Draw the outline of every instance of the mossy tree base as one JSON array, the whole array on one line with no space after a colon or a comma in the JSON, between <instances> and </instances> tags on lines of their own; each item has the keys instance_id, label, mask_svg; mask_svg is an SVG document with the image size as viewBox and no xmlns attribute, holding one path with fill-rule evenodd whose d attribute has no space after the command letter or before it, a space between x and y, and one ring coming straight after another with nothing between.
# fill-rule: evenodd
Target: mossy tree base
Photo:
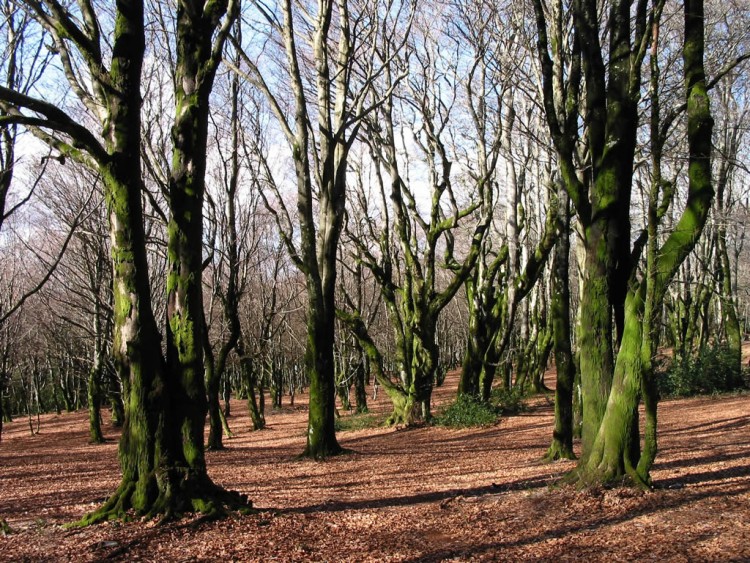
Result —
<instances>
[{"instance_id":1,"label":"mossy tree base","mask_svg":"<svg viewBox=\"0 0 750 563\"><path fill-rule=\"evenodd\" d=\"M425 405L425 401L418 400L416 396L400 389L395 389L387 390L393 404L393 411L384 424L387 426L398 426L411 427L430 422L432 417L429 408Z\"/></svg>"},{"instance_id":2,"label":"mossy tree base","mask_svg":"<svg viewBox=\"0 0 750 563\"><path fill-rule=\"evenodd\" d=\"M597 487L629 487L649 491L653 490L653 485L650 478L645 478L629 463L624 468L620 463L614 464L603 461L598 464L589 463L570 472L562 481L575 485L579 489L585 489Z\"/></svg>"},{"instance_id":3,"label":"mossy tree base","mask_svg":"<svg viewBox=\"0 0 750 563\"><path fill-rule=\"evenodd\" d=\"M144 496L138 482L130 480L123 481L118 489L100 508L68 526L71 527L83 527L108 521L119 520L128 521L135 517L146 519L159 518L160 522L172 521L186 514L199 514L208 519L220 518L231 512L239 512L246 515L253 511L252 503L246 496L235 491L229 491L215 484L207 477L191 477L184 471L172 470L169 479L152 478L151 489L159 490L157 494Z\"/></svg>"},{"instance_id":4,"label":"mossy tree base","mask_svg":"<svg viewBox=\"0 0 750 563\"><path fill-rule=\"evenodd\" d=\"M576 458L572 448L566 445L561 441L555 439L542 459L546 462L552 462L564 459L569 460L575 460Z\"/></svg>"}]
</instances>

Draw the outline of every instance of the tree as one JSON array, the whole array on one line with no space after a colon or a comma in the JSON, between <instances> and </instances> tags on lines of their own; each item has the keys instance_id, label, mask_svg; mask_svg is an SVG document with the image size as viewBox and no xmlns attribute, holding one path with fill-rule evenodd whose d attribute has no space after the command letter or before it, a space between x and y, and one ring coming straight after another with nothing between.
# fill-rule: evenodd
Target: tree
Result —
<instances>
[{"instance_id":1,"label":"tree","mask_svg":"<svg viewBox=\"0 0 750 563\"><path fill-rule=\"evenodd\" d=\"M348 0L321 0L315 10L291 0L284 0L277 14L259 3L255 7L272 31L274 39L283 45L288 83L288 100L284 100L274 81L264 74L262 66L245 53L242 60L248 68L247 79L264 93L290 149L295 172L299 244L295 246L292 220L274 181L268 178L276 202L267 206L277 219L282 238L293 261L305 277L307 296L307 332L305 368L310 380L310 401L307 441L303 456L319 459L342 453L335 434L335 364L334 360L336 271L337 250L344 219L348 154L372 102L367 101L371 83L383 71L375 65L381 34L393 33L396 24L409 9L401 3L382 12L375 6L352 12ZM309 51L304 48L304 38L310 38ZM291 119L287 117L286 107L292 108Z\"/></svg>"},{"instance_id":2,"label":"tree","mask_svg":"<svg viewBox=\"0 0 750 563\"><path fill-rule=\"evenodd\" d=\"M208 99L229 26L236 15L236 5L215 1L205 7L199 2L180 2L177 11L175 119L173 130L173 164L169 187L170 201L167 356L162 355L160 333L152 309L142 204L140 90L145 47L143 3L138 0L119 2L111 22L98 15L93 2L81 2L75 15L54 0L25 2L41 26L50 34L65 77L80 105L101 126L101 139L84 124L56 105L4 87L0 89L0 99L10 122L24 126L64 156L89 166L103 176L113 267L114 312L113 360L122 380L127 409L120 445L122 484L101 508L80 521L84 524L125 516L130 507L140 514L173 516L185 511L220 512L224 504L243 505L245 500L214 485L207 476L203 454L203 428L206 404L201 350L202 310L201 280L202 210ZM111 43L105 43L103 37L112 33ZM111 54L103 49L111 44Z\"/></svg>"},{"instance_id":3,"label":"tree","mask_svg":"<svg viewBox=\"0 0 750 563\"><path fill-rule=\"evenodd\" d=\"M720 88L718 93L721 111L720 110L719 136L716 146L716 155L717 169L715 173L716 205L714 211L713 235L716 252L716 277L721 303L720 309L726 337L726 344L732 355L738 375L741 369L742 343L742 332L736 302L736 279L732 268L731 239L729 229L731 218L731 209L736 205L739 195L732 181L738 162L737 158L742 135L741 131L742 123L747 120L747 106L742 112L739 108L733 91L733 84L729 82Z\"/></svg>"},{"instance_id":4,"label":"tree","mask_svg":"<svg viewBox=\"0 0 750 563\"><path fill-rule=\"evenodd\" d=\"M395 59L385 70L382 88L384 101L367 126L367 140L372 167L371 186L361 173L357 182L357 203L350 212L366 225L346 231L361 262L371 271L379 287L394 333L397 383L383 383L395 406L389 423L409 425L431 419L431 392L439 374L439 352L436 337L439 316L468 278L478 258L482 242L492 217L492 178L496 159L465 180L470 186L469 196L462 200L456 188L465 181L453 171L454 162L463 151L451 138L453 123L457 118L460 82L457 76L460 50L444 55L435 29L424 25L412 38L407 55ZM357 335L364 330L361 311L354 309L350 314L342 312L340 317L348 321ZM400 68L408 69L409 76L400 89L395 82ZM375 340L370 336L359 340L366 352ZM370 360L376 364L383 359L380 352ZM422 17L431 18L434 14L426 10ZM374 223L378 213L382 217L380 225ZM439 280L440 266L447 274Z\"/></svg>"},{"instance_id":5,"label":"tree","mask_svg":"<svg viewBox=\"0 0 750 563\"><path fill-rule=\"evenodd\" d=\"M651 36L650 27L661 11L664 2L657 2L649 12L646 0L638 1L634 18L630 18L630 2L616 0L612 2L603 30L610 43L606 49L601 45L600 8L596 1L580 0L569 5L557 0L549 12L540 0L533 3L537 32L537 53L543 81L543 101L546 119L557 155L563 181L574 205L581 227L586 258L583 285L581 289L579 341L583 402L582 465L590 453L605 410L614 369L614 342L623 334L625 281L629 279L632 267L630 251L630 203L637 129L639 122L637 109L641 84L641 68ZM584 81L582 113L585 129L585 155L588 172L579 176L575 159L578 136L579 94L582 76ZM572 38L564 32L564 13L572 14Z\"/></svg>"},{"instance_id":6,"label":"tree","mask_svg":"<svg viewBox=\"0 0 750 563\"><path fill-rule=\"evenodd\" d=\"M662 245L657 247L656 230L659 219L659 196L662 186L654 182L649 208L646 276L640 280L631 277L625 307L625 328L615 368L613 386L605 414L588 460L578 469L582 480L611 481L627 475L642 486L651 486L650 471L656 452L656 397L651 364L653 355L653 319L663 301L668 285L682 262L695 244L705 225L714 194L711 176L711 159L713 122L704 67L704 8L702 0L687 0L684 7L684 44L682 48L687 112L688 176L688 197L680 219ZM640 451L638 424L638 401L642 392L646 408L646 431L644 451ZM654 52L659 37L654 35Z\"/></svg>"},{"instance_id":7,"label":"tree","mask_svg":"<svg viewBox=\"0 0 750 563\"><path fill-rule=\"evenodd\" d=\"M552 293L550 311L553 334L556 372L555 403L555 418L552 442L544 458L551 461L558 459L574 459L573 444L573 394L576 369L573 356L571 340L569 269L570 237L570 207L568 195L561 184L558 194L560 198L556 221L559 238L555 247L552 269Z\"/></svg>"}]
</instances>

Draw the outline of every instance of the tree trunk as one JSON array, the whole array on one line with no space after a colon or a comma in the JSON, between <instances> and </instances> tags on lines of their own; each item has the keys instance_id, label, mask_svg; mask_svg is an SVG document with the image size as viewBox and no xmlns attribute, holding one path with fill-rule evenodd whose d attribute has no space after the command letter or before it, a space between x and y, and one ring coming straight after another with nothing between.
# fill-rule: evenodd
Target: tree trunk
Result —
<instances>
[{"instance_id":1,"label":"tree trunk","mask_svg":"<svg viewBox=\"0 0 750 563\"><path fill-rule=\"evenodd\" d=\"M209 342L207 327L204 326L204 364L206 384L209 424L209 434L206 446L208 450L220 450L224 449L223 440L223 428L219 395L221 384L221 378L217 371L215 358Z\"/></svg>"},{"instance_id":2,"label":"tree trunk","mask_svg":"<svg viewBox=\"0 0 750 563\"><path fill-rule=\"evenodd\" d=\"M125 410L120 382L119 382L117 373L113 370L107 369L109 377L107 386L108 392L107 392L111 410L111 420L114 427L119 428L123 426L125 417Z\"/></svg>"},{"instance_id":3,"label":"tree trunk","mask_svg":"<svg viewBox=\"0 0 750 563\"><path fill-rule=\"evenodd\" d=\"M586 457L594 441L606 408L606 402L610 393L614 362L612 346L613 338L612 313L609 284L611 265L606 232L609 226L603 219L586 229L586 257L584 278L580 296L580 325L579 334L581 386L583 409L582 434L582 457Z\"/></svg>"},{"instance_id":4,"label":"tree trunk","mask_svg":"<svg viewBox=\"0 0 750 563\"><path fill-rule=\"evenodd\" d=\"M231 380L228 376L226 379L225 377L222 393L222 398L224 403L223 410L223 415L226 420L231 416L231 403L232 385Z\"/></svg>"},{"instance_id":5,"label":"tree trunk","mask_svg":"<svg viewBox=\"0 0 750 563\"><path fill-rule=\"evenodd\" d=\"M101 387L100 383L101 377L101 364L92 367L89 375L88 384L88 394L89 426L89 439L90 443L98 444L104 442L104 438L101 427L101 415L100 411L101 397Z\"/></svg>"},{"instance_id":6,"label":"tree trunk","mask_svg":"<svg viewBox=\"0 0 750 563\"><path fill-rule=\"evenodd\" d=\"M5 384L4 380L5 374L0 372L0 442L2 442L2 438L3 426L6 421L7 414L7 410L5 402L5 388L4 390Z\"/></svg>"},{"instance_id":7,"label":"tree trunk","mask_svg":"<svg viewBox=\"0 0 750 563\"><path fill-rule=\"evenodd\" d=\"M103 249L98 247L92 287L90 287L94 303L93 319L94 345L92 364L88 382L89 433L91 443L103 443L104 439L101 427L101 387L103 371L103 353L104 341L101 300L99 293L101 288L105 262Z\"/></svg>"},{"instance_id":8,"label":"tree trunk","mask_svg":"<svg viewBox=\"0 0 750 563\"><path fill-rule=\"evenodd\" d=\"M319 299L315 299L315 289L308 286L309 297L307 330L308 336L305 357L305 368L310 381L307 444L302 456L317 459L321 459L342 453L342 449L338 443L335 433L335 380L333 346L335 335L333 318L329 318L329 313L334 311L332 300L327 308Z\"/></svg>"},{"instance_id":9,"label":"tree trunk","mask_svg":"<svg viewBox=\"0 0 750 563\"><path fill-rule=\"evenodd\" d=\"M140 151L140 74L144 50L143 4L136 0L116 13L111 75L114 90L104 134L112 161L103 169L113 262L114 312L114 362L121 377L127 408L120 446L122 481L120 487L100 509L82 519L81 525L124 516L130 508L148 517L159 515L169 518L190 510L218 516L225 506L249 507L245 497L225 491L211 482L206 472L203 445L206 399L203 379L201 266L203 177L205 166L208 97L216 66L210 67L213 33L207 33L201 6L179 3L177 13L176 119L173 129L174 153L169 199L172 215L168 228L167 331L167 363L162 356L159 333L152 310L141 199L142 195ZM221 6L211 6L218 12L210 14L215 26L223 14Z\"/></svg>"},{"instance_id":10,"label":"tree trunk","mask_svg":"<svg viewBox=\"0 0 750 563\"><path fill-rule=\"evenodd\" d=\"M354 381L356 408L356 412L359 414L368 412L366 384L368 377L368 368L366 358L359 344L356 345L358 362L355 369Z\"/></svg>"},{"instance_id":11,"label":"tree trunk","mask_svg":"<svg viewBox=\"0 0 750 563\"><path fill-rule=\"evenodd\" d=\"M711 150L713 122L707 90L703 63L704 41L703 0L687 0L684 7L685 21L685 40L683 52L687 105L689 163L688 174L688 196L685 208L676 226L659 250L653 253L654 259L646 278L639 283L631 279L631 287L625 305L625 326L615 369L615 376L606 411L589 456L577 469L580 483L596 483L617 482L629 478L638 485L646 487L651 485L650 470L655 454L655 397L649 396L647 419L653 433L647 436L647 454L641 458L638 419L639 395L644 388L644 378L651 374L643 367L650 364L650 336L643 333L652 327L644 327L644 310L647 320L650 313L661 308L668 285L700 236L706 221L713 196L711 181Z\"/></svg>"},{"instance_id":12,"label":"tree trunk","mask_svg":"<svg viewBox=\"0 0 750 563\"><path fill-rule=\"evenodd\" d=\"M254 432L265 428L266 422L258 402L256 391L258 385L255 367L253 359L246 354L244 343L241 338L237 345L237 351L240 358L240 367L243 381L246 387L248 409L253 427Z\"/></svg>"},{"instance_id":13,"label":"tree trunk","mask_svg":"<svg viewBox=\"0 0 750 563\"><path fill-rule=\"evenodd\" d=\"M503 328L502 314L495 290L495 275L488 272L483 276L481 272L499 265L500 261L490 266L479 263L475 272L465 283L469 308L469 316L468 336L458 391L459 394L467 394L488 401L499 358L497 351L498 334Z\"/></svg>"},{"instance_id":14,"label":"tree trunk","mask_svg":"<svg viewBox=\"0 0 750 563\"><path fill-rule=\"evenodd\" d=\"M722 315L727 338L727 346L733 358L737 377L741 375L742 365L742 335L735 298L736 292L729 253L727 246L727 208L730 204L730 193L728 193L730 173L735 164L739 145L738 134L738 126L736 125L723 132L723 140L717 152L717 156L720 160L718 174L716 182L717 203L716 214L718 218L715 234L716 240L715 245L717 256L718 276Z\"/></svg>"},{"instance_id":15,"label":"tree trunk","mask_svg":"<svg viewBox=\"0 0 750 563\"><path fill-rule=\"evenodd\" d=\"M170 466L165 455L163 428L165 424L164 365L160 347L160 338L152 311L141 203L140 158L140 72L144 47L144 27L141 1L130 2L130 11L118 11L116 25L118 33L114 43L111 77L122 96L111 101L109 126L103 133L112 154L111 163L103 170L113 266L114 315L113 360L122 382L127 408L120 442L121 484L103 506L83 519L80 524L88 524L114 518L124 518L131 507L139 514L157 514L166 508L168 492L157 475L161 469Z\"/></svg>"},{"instance_id":16,"label":"tree trunk","mask_svg":"<svg viewBox=\"0 0 750 563\"><path fill-rule=\"evenodd\" d=\"M551 461L559 459L574 459L573 444L573 395L575 375L575 365L572 352L570 328L570 299L569 276L570 226L568 198L564 192L559 192L562 200L558 213L559 238L555 251L552 269L552 297L550 311L553 333L556 370L555 409L555 419L552 442L544 458Z\"/></svg>"}]
</instances>

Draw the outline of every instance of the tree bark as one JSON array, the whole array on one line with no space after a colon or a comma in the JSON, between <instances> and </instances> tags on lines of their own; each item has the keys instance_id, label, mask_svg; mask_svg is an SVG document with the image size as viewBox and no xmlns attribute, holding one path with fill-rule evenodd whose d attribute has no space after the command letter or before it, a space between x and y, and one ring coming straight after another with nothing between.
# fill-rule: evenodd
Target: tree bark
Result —
<instances>
[{"instance_id":1,"label":"tree bark","mask_svg":"<svg viewBox=\"0 0 750 563\"><path fill-rule=\"evenodd\" d=\"M221 50L212 52L212 34L228 7L220 2L204 13L199 3L179 2L177 17L176 117L172 133L174 145L172 174L169 187L171 219L168 227L167 332L167 361L162 357L159 332L152 312L141 201L140 160L140 73L144 50L143 5L135 1L117 12L111 77L122 97L113 96L104 134L112 161L104 170L114 267L114 360L122 378L127 408L120 449L123 477L120 487L100 509L82 519L82 525L116 517L123 518L130 507L140 514L170 518L190 510L212 515L220 515L225 506L248 508L246 497L225 491L211 482L206 472L203 441L206 404L202 359L203 313L201 287L202 212L208 112L208 97Z\"/></svg>"},{"instance_id":2,"label":"tree bark","mask_svg":"<svg viewBox=\"0 0 750 563\"><path fill-rule=\"evenodd\" d=\"M573 395L575 375L576 370L571 346L569 268L570 232L569 200L563 191L558 191L562 200L559 205L557 221L559 236L555 251L552 269L552 298L550 311L553 334L556 371L555 408L555 419L552 442L544 458L551 461L558 459L574 459L573 444Z\"/></svg>"},{"instance_id":3,"label":"tree bark","mask_svg":"<svg viewBox=\"0 0 750 563\"><path fill-rule=\"evenodd\" d=\"M704 37L703 0L687 0L684 7L685 21L685 35L683 54L687 104L689 165L688 170L688 197L685 208L675 228L655 255L652 271L640 283L631 278L629 291L625 306L625 328L615 368L614 380L606 411L589 456L578 468L578 478L581 483L617 482L628 478L640 486L649 487L651 483L650 468L656 452L655 435L647 438L647 455L641 457L638 418L639 396L644 384L644 378L651 375L643 366L650 363L650 338L644 338L644 331L649 330L643 323L644 309L646 314L661 307L668 285L699 237L706 222L714 193L711 178L711 150L713 122L707 90L703 63ZM655 404L649 406L650 424L655 427Z\"/></svg>"}]
</instances>

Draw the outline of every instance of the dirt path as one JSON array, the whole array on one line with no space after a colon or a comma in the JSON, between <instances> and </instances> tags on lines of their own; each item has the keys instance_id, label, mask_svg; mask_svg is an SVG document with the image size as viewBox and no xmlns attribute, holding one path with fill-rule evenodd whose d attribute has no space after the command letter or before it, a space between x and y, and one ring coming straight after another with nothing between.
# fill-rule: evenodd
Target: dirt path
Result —
<instances>
[{"instance_id":1,"label":"dirt path","mask_svg":"<svg viewBox=\"0 0 750 563\"><path fill-rule=\"evenodd\" d=\"M551 401L537 397L531 410L486 429L450 430L436 427L405 430L380 428L339 433L340 442L355 453L319 463L292 460L303 449L306 418L304 405L268 413L269 430L252 434L242 403L236 402L231 422L237 437L227 441L228 450L208 453L209 472L217 482L250 495L260 514L207 523L190 520L164 526L149 523L106 524L82 530L65 530L60 526L95 508L117 486L116 431L104 429L110 442L102 446L87 445L86 413L42 417L41 434L31 437L25 420L6 425L0 448L0 514L15 532L0 539L0 560L31 561L155 560L160 561L399 561L484 560L731 561L750 560L750 394L746 396L667 401L660 408L660 452L653 475L660 488L648 495L626 489L579 491L550 487L573 463L544 464L539 461L549 443L552 420ZM435 395L438 404L449 400L455 389L455 373ZM381 396L372 411L383 416L389 408Z\"/></svg>"}]
</instances>

